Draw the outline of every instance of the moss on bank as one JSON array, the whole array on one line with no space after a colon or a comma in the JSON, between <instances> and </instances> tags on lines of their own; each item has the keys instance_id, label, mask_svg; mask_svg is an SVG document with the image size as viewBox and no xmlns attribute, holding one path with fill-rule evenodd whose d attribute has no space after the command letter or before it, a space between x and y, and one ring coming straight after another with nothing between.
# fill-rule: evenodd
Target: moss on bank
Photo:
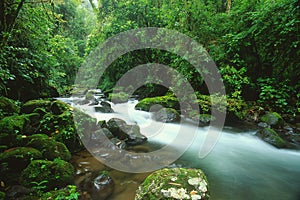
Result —
<instances>
[{"instance_id":1,"label":"moss on bank","mask_svg":"<svg viewBox=\"0 0 300 200\"><path fill-rule=\"evenodd\" d=\"M205 200L209 200L208 182L206 177L202 170L198 169L172 168L170 169L164 168L153 173L145 179L145 181L141 184L136 192L135 200L145 200L143 199L151 200L155 200L159 199L162 200L185 199L199 200L200 199Z\"/></svg>"}]
</instances>

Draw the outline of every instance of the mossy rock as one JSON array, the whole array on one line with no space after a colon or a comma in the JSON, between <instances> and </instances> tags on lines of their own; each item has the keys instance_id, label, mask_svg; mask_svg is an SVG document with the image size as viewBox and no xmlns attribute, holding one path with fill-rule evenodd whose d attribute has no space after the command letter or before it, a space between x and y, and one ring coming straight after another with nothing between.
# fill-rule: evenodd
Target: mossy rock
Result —
<instances>
[{"instance_id":1,"label":"mossy rock","mask_svg":"<svg viewBox=\"0 0 300 200\"><path fill-rule=\"evenodd\" d=\"M0 113L1 111L0 119L2 114L2 116L7 116L12 115L16 113L19 113L20 109L16 104L14 100L1 96L0 97Z\"/></svg>"},{"instance_id":2,"label":"mossy rock","mask_svg":"<svg viewBox=\"0 0 300 200\"><path fill-rule=\"evenodd\" d=\"M283 148L286 147L286 142L280 137L276 131L270 128L265 128L261 130L259 130L256 134L257 136L261 138L268 143L274 146L279 148Z\"/></svg>"},{"instance_id":3,"label":"mossy rock","mask_svg":"<svg viewBox=\"0 0 300 200\"><path fill-rule=\"evenodd\" d=\"M71 106L64 102L57 100L56 100L52 102L51 105L50 109L53 114L55 115L59 115L65 112L65 111L69 111L72 110Z\"/></svg>"},{"instance_id":4,"label":"mossy rock","mask_svg":"<svg viewBox=\"0 0 300 200\"><path fill-rule=\"evenodd\" d=\"M30 100L23 104L23 106L21 108L21 112L24 113L28 114L33 112L36 108L42 108L47 111L49 111L51 105L51 101L49 100Z\"/></svg>"},{"instance_id":5,"label":"mossy rock","mask_svg":"<svg viewBox=\"0 0 300 200\"><path fill-rule=\"evenodd\" d=\"M68 161L71 159L71 154L68 149L63 143L55 141L55 140L50 138L46 135L42 134L37 134L39 135L33 135L23 139L28 141L26 143L25 145L31 147L38 149L41 152L43 156L43 158L45 158L49 160L53 160L57 158L59 158L63 160Z\"/></svg>"},{"instance_id":6,"label":"mossy rock","mask_svg":"<svg viewBox=\"0 0 300 200\"><path fill-rule=\"evenodd\" d=\"M279 114L275 112L270 112L272 113L269 113L265 115L263 115L260 119L261 121L266 123L270 125L270 126L275 128L279 128L283 127L285 123L283 119Z\"/></svg>"},{"instance_id":7,"label":"mossy rock","mask_svg":"<svg viewBox=\"0 0 300 200\"><path fill-rule=\"evenodd\" d=\"M14 115L13 116L9 116L4 118L1 120L0 121L0 130L5 133L14 134L24 134L24 130L25 130L27 124L29 124L30 120L30 115L17 115L19 116Z\"/></svg>"},{"instance_id":8,"label":"mossy rock","mask_svg":"<svg viewBox=\"0 0 300 200\"><path fill-rule=\"evenodd\" d=\"M123 92L120 92L116 93L110 93L108 99L114 103L123 103L128 102L129 98L129 95L127 93Z\"/></svg>"},{"instance_id":9,"label":"mossy rock","mask_svg":"<svg viewBox=\"0 0 300 200\"><path fill-rule=\"evenodd\" d=\"M159 199L161 200L184 199L207 200L210 198L208 188L208 182L206 177L202 170L198 169L172 168L171 169L165 168L155 172L148 176L142 184L141 184L136 192L135 200L145 200L143 199L151 200L155 200Z\"/></svg>"},{"instance_id":10,"label":"mossy rock","mask_svg":"<svg viewBox=\"0 0 300 200\"><path fill-rule=\"evenodd\" d=\"M70 183L72 179L74 174L74 170L73 166L69 163L60 159L56 159L53 161L39 160L35 160L30 163L27 167L27 168L23 170L21 178L21 184L25 186L26 187L32 187L34 182L39 183L43 181L48 181L44 184L46 185L48 191L49 190L56 188L65 186Z\"/></svg>"},{"instance_id":11,"label":"mossy rock","mask_svg":"<svg viewBox=\"0 0 300 200\"><path fill-rule=\"evenodd\" d=\"M25 168L31 161L31 160L40 159L42 158L42 153L38 150L34 148L28 147L18 147L14 148L11 148L0 154L1 171L2 173L6 172L10 173L11 172L19 172Z\"/></svg>"},{"instance_id":12,"label":"mossy rock","mask_svg":"<svg viewBox=\"0 0 300 200\"><path fill-rule=\"evenodd\" d=\"M49 192L44 193L39 199L40 200L59 199L67 199L74 200L78 199L79 195L78 190L77 192L77 187L74 185L68 185L68 186L62 189L49 191Z\"/></svg>"},{"instance_id":13,"label":"mossy rock","mask_svg":"<svg viewBox=\"0 0 300 200\"><path fill-rule=\"evenodd\" d=\"M150 111L151 108L151 111L159 111L157 110L152 110L151 107L155 105L160 105L163 107L168 108L172 108L178 111L179 109L180 111L180 105L177 98L175 96L167 95L166 96L162 96L150 98L146 98L140 101L135 107L135 109L140 110L146 111Z\"/></svg>"},{"instance_id":14,"label":"mossy rock","mask_svg":"<svg viewBox=\"0 0 300 200\"><path fill-rule=\"evenodd\" d=\"M171 108L163 108L153 114L153 118L157 121L168 123L175 122L179 122L180 120L180 116L179 114L175 109Z\"/></svg>"}]
</instances>

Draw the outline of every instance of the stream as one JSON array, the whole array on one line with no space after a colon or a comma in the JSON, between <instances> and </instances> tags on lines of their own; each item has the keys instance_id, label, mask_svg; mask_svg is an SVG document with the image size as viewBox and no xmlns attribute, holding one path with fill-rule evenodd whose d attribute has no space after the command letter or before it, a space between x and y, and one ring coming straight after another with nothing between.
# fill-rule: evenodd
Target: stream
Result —
<instances>
[{"instance_id":1,"label":"stream","mask_svg":"<svg viewBox=\"0 0 300 200\"><path fill-rule=\"evenodd\" d=\"M134 110L137 101L133 100L127 103L117 104L111 104L115 113L105 113L95 112L93 106L84 105L80 106L82 110L99 120L108 120L113 117L120 118L131 124L138 124L141 129L141 133L148 137L148 144L170 145L174 136L173 132L178 132L180 126L184 126L186 133L193 130L197 129L197 134L192 143L182 156L173 165L185 167L200 168L206 173L209 183L210 192L212 200L300 200L300 152L295 150L278 149L266 143L254 135L256 130L244 130L231 127L224 127L222 133L212 151L205 158L199 158L199 149L207 133L208 127L197 127L188 121L182 124L174 124L157 122L151 119L151 114L147 112ZM109 200L127 200L134 199L134 191L149 173L139 174L131 174L112 170L110 173L115 182L115 191ZM81 162L88 165L88 170L93 171L101 170L106 167L93 157L87 152L80 152L76 157L74 162ZM61 98L65 102L72 101L72 99L65 99ZM172 146L176 149L182 148L176 145Z\"/></svg>"}]
</instances>

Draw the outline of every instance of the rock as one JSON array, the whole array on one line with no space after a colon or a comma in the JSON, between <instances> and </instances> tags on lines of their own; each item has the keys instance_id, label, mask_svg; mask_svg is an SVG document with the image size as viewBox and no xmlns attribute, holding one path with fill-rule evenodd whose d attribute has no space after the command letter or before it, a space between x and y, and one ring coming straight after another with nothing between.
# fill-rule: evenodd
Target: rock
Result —
<instances>
[{"instance_id":1,"label":"rock","mask_svg":"<svg viewBox=\"0 0 300 200\"><path fill-rule=\"evenodd\" d=\"M0 108L1 112L0 119L4 116L9 116L14 114L15 113L19 113L20 109L16 104L14 100L7 98L3 96L0 96Z\"/></svg>"},{"instance_id":2,"label":"rock","mask_svg":"<svg viewBox=\"0 0 300 200\"><path fill-rule=\"evenodd\" d=\"M107 122L107 126L108 128L114 136L120 140L122 140L126 141L127 144L131 145L135 145L140 144L146 141L148 139L143 135L140 132L140 131L139 127L135 125L127 125L125 121L117 118L112 118Z\"/></svg>"},{"instance_id":3,"label":"rock","mask_svg":"<svg viewBox=\"0 0 300 200\"><path fill-rule=\"evenodd\" d=\"M180 116L178 112L174 109L170 108L164 108L160 109L157 113L156 111L153 115L153 118L157 121L165 122L167 123L176 122L180 121Z\"/></svg>"},{"instance_id":4,"label":"rock","mask_svg":"<svg viewBox=\"0 0 300 200\"><path fill-rule=\"evenodd\" d=\"M257 127L264 128L270 128L270 127L267 123L263 122L259 122L257 125L259 126Z\"/></svg>"},{"instance_id":5,"label":"rock","mask_svg":"<svg viewBox=\"0 0 300 200\"><path fill-rule=\"evenodd\" d=\"M69 163L65 161L59 159L55 159L54 161L39 160L35 160L30 163L27 167L27 168L23 170L21 178L21 184L25 186L26 187L33 187L32 183L35 182L39 183L46 180L45 185L47 187L47 191L58 187L62 187L66 185L71 182L72 178L73 178L74 170L73 166Z\"/></svg>"},{"instance_id":6,"label":"rock","mask_svg":"<svg viewBox=\"0 0 300 200\"><path fill-rule=\"evenodd\" d=\"M68 185L68 186L62 189L56 190L56 189L43 194L41 198L40 199L45 200L56 199L54 200L65 199L74 200L78 199L79 195L79 191L78 193L77 188L75 185Z\"/></svg>"},{"instance_id":7,"label":"rock","mask_svg":"<svg viewBox=\"0 0 300 200\"><path fill-rule=\"evenodd\" d=\"M108 98L112 102L116 104L117 103L123 103L128 102L129 98L129 95L127 93L123 92L120 92L116 93L111 93Z\"/></svg>"},{"instance_id":8,"label":"rock","mask_svg":"<svg viewBox=\"0 0 300 200\"><path fill-rule=\"evenodd\" d=\"M114 112L112 108L110 107L99 106L95 107L95 112L108 113L113 113Z\"/></svg>"},{"instance_id":9,"label":"rock","mask_svg":"<svg viewBox=\"0 0 300 200\"><path fill-rule=\"evenodd\" d=\"M0 154L0 163L1 163L0 167L1 174L19 172L23 170L32 160L41 159L42 157L42 153L38 150L34 148L26 147L15 147L17 148L12 148L7 150Z\"/></svg>"},{"instance_id":10,"label":"rock","mask_svg":"<svg viewBox=\"0 0 300 200\"><path fill-rule=\"evenodd\" d=\"M47 111L49 111L50 110L51 102L52 101L46 100L30 100L23 104L23 106L21 108L21 112L27 114L31 113L37 108L42 108Z\"/></svg>"},{"instance_id":11,"label":"rock","mask_svg":"<svg viewBox=\"0 0 300 200\"><path fill-rule=\"evenodd\" d=\"M36 135L33 135L26 138L23 138L27 140L25 146L32 147L37 149L42 153L43 157L49 160L53 160L57 158L59 158L63 160L68 161L71 159L71 154L67 148L63 143L59 142L56 141L50 138L46 135L40 134Z\"/></svg>"},{"instance_id":12,"label":"rock","mask_svg":"<svg viewBox=\"0 0 300 200\"><path fill-rule=\"evenodd\" d=\"M10 188L6 193L7 198L10 199L16 199L21 197L33 191L23 186L19 185L15 185L11 187Z\"/></svg>"},{"instance_id":13,"label":"rock","mask_svg":"<svg viewBox=\"0 0 300 200\"><path fill-rule=\"evenodd\" d=\"M121 140L127 139L128 138L128 134L124 131L126 130L125 127L127 125L125 121L117 118L113 118L111 119L107 122L107 126L110 131L111 131L114 136Z\"/></svg>"},{"instance_id":14,"label":"rock","mask_svg":"<svg viewBox=\"0 0 300 200\"><path fill-rule=\"evenodd\" d=\"M257 136L261 138L268 143L274 146L279 148L283 148L286 147L286 142L280 137L276 131L270 128L265 128L261 130L259 130L256 134Z\"/></svg>"},{"instance_id":15,"label":"rock","mask_svg":"<svg viewBox=\"0 0 300 200\"><path fill-rule=\"evenodd\" d=\"M72 110L72 108L68 104L58 100L55 101L51 103L50 111L55 115L59 115L63 114L66 111Z\"/></svg>"},{"instance_id":16,"label":"rock","mask_svg":"<svg viewBox=\"0 0 300 200\"><path fill-rule=\"evenodd\" d=\"M26 131L25 130L30 121L30 117L32 117L36 114L30 114L28 115L24 114L26 115L22 115L14 116L16 115L6 117L1 120L0 121L0 128L1 132L11 134L25 134Z\"/></svg>"},{"instance_id":17,"label":"rock","mask_svg":"<svg viewBox=\"0 0 300 200\"><path fill-rule=\"evenodd\" d=\"M111 138L110 141L116 146L121 149L125 149L126 147L126 143L123 141L117 138Z\"/></svg>"},{"instance_id":18,"label":"rock","mask_svg":"<svg viewBox=\"0 0 300 200\"><path fill-rule=\"evenodd\" d=\"M92 200L97 200L99 199L104 200L108 198L113 192L114 188L114 183L112 179L107 173L105 170L104 172L100 173L101 174L97 173L91 175L82 182L80 184L79 189L83 191L87 191L90 195Z\"/></svg>"},{"instance_id":19,"label":"rock","mask_svg":"<svg viewBox=\"0 0 300 200\"><path fill-rule=\"evenodd\" d=\"M166 200L177 199L207 200L210 198L208 188L208 182L206 177L204 173L199 169L193 169L175 168L167 169L169 168L164 168L153 173L145 179L145 180L139 187L136 192L135 200L154 199Z\"/></svg>"},{"instance_id":20,"label":"rock","mask_svg":"<svg viewBox=\"0 0 300 200\"><path fill-rule=\"evenodd\" d=\"M92 106L100 104L98 103L100 102L96 99L95 99L91 100L91 102L89 104L89 106Z\"/></svg>"},{"instance_id":21,"label":"rock","mask_svg":"<svg viewBox=\"0 0 300 200\"><path fill-rule=\"evenodd\" d=\"M280 128L284 126L285 123L283 119L279 114L275 112L270 112L272 113L269 113L265 115L263 115L260 119L261 121L266 123L272 127L276 128Z\"/></svg>"},{"instance_id":22,"label":"rock","mask_svg":"<svg viewBox=\"0 0 300 200\"><path fill-rule=\"evenodd\" d=\"M126 132L128 135L128 140L125 142L129 145L136 145L144 143L147 139L144 135L141 134L139 126L135 125L127 125L126 128Z\"/></svg>"},{"instance_id":23,"label":"rock","mask_svg":"<svg viewBox=\"0 0 300 200\"><path fill-rule=\"evenodd\" d=\"M175 96L169 95L165 95L167 96L161 96L149 98L146 98L140 101L135 107L135 109L139 110L150 111L151 107L155 105L160 105L163 107L168 108L172 108L178 110L180 110L180 105L177 98Z\"/></svg>"},{"instance_id":24,"label":"rock","mask_svg":"<svg viewBox=\"0 0 300 200\"><path fill-rule=\"evenodd\" d=\"M109 139L113 138L115 136L106 128L102 128L98 130L93 133L91 139L92 140L98 141L98 140L102 139L103 135L107 137Z\"/></svg>"}]
</instances>

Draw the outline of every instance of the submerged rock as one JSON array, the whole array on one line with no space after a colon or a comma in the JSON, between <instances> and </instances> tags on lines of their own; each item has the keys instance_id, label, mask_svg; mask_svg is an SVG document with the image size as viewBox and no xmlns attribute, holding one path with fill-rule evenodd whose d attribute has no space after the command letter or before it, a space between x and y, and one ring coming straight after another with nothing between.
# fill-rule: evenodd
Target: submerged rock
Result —
<instances>
[{"instance_id":1,"label":"submerged rock","mask_svg":"<svg viewBox=\"0 0 300 200\"><path fill-rule=\"evenodd\" d=\"M104 200L108 198L113 192L114 188L114 183L111 177L104 171L105 172L99 173L101 174L97 173L91 175L80 183L80 187L79 185L80 190L88 192L89 196L90 194L90 199L94 200L98 200L99 199Z\"/></svg>"},{"instance_id":2,"label":"submerged rock","mask_svg":"<svg viewBox=\"0 0 300 200\"><path fill-rule=\"evenodd\" d=\"M202 170L198 169L172 168L169 169L165 168L155 172L146 178L144 182L141 184L136 192L135 200L154 199L167 200L178 199L207 200L210 198L208 188L208 182L206 177Z\"/></svg>"}]
</instances>

